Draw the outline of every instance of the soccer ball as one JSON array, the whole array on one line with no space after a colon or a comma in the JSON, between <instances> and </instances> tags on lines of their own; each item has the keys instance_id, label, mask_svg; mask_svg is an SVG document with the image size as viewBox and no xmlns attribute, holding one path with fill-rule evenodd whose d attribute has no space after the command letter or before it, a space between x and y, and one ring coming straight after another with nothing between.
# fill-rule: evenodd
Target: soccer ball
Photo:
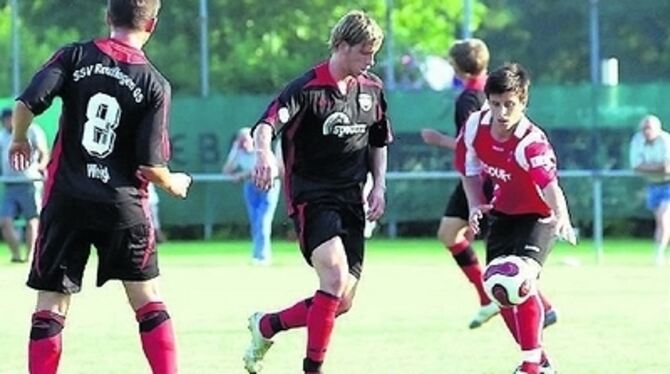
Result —
<instances>
[{"instance_id":1,"label":"soccer ball","mask_svg":"<svg viewBox=\"0 0 670 374\"><path fill-rule=\"evenodd\" d=\"M527 300L534 291L535 283L535 278L530 266L525 260L518 256L509 255L495 258L487 265L483 276L484 288L489 298L502 307L511 307L522 303Z\"/></svg>"}]
</instances>

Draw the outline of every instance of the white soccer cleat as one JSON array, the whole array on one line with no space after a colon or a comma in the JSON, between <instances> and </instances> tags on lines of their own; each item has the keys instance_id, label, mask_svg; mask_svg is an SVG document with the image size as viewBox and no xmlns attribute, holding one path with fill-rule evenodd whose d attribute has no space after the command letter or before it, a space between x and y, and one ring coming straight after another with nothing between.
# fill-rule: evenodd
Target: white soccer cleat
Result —
<instances>
[{"instance_id":1,"label":"white soccer cleat","mask_svg":"<svg viewBox=\"0 0 670 374\"><path fill-rule=\"evenodd\" d=\"M495 316L500 313L500 308L495 302L489 302L491 303L481 306L481 307L470 323L469 326L470 329L474 329L479 327L488 321Z\"/></svg>"},{"instance_id":2,"label":"white soccer cleat","mask_svg":"<svg viewBox=\"0 0 670 374\"><path fill-rule=\"evenodd\" d=\"M251 340L243 359L247 372L251 374L258 374L262 369L262 361L265 355L274 342L262 336L260 329L260 321L264 314L260 312L256 312L249 317L248 322L248 326L251 336Z\"/></svg>"}]
</instances>

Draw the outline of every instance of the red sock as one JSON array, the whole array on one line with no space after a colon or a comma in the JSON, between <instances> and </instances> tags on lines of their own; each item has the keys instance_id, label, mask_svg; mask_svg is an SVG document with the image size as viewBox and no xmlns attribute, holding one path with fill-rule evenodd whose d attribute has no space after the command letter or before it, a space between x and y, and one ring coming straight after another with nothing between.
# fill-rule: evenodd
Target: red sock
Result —
<instances>
[{"instance_id":1,"label":"red sock","mask_svg":"<svg viewBox=\"0 0 670 374\"><path fill-rule=\"evenodd\" d=\"M307 320L308 339L307 343L306 358L303 364L305 372L318 372L320 365L323 361L327 350L334 325L336 312L340 302L340 298L319 290L315 294L312 305L309 309Z\"/></svg>"},{"instance_id":2,"label":"red sock","mask_svg":"<svg viewBox=\"0 0 670 374\"><path fill-rule=\"evenodd\" d=\"M486 294L483 287L482 270L476 255L468 240L464 240L448 247L449 250L462 271L470 282L472 283L476 290L480 301L480 305L485 305L490 303L491 301Z\"/></svg>"},{"instance_id":3,"label":"red sock","mask_svg":"<svg viewBox=\"0 0 670 374\"><path fill-rule=\"evenodd\" d=\"M62 350L62 344L61 333L64 326L65 317L49 311L43 310L35 312L32 316L32 325L30 334L29 351L29 374L55 374L57 371Z\"/></svg>"},{"instance_id":4,"label":"red sock","mask_svg":"<svg viewBox=\"0 0 670 374\"><path fill-rule=\"evenodd\" d=\"M523 352L524 351L529 351L541 348L542 331L543 325L544 312L542 307L542 303L538 295L533 295L523 303L517 306L517 314L518 330L519 344Z\"/></svg>"},{"instance_id":5,"label":"red sock","mask_svg":"<svg viewBox=\"0 0 670 374\"><path fill-rule=\"evenodd\" d=\"M166 310L165 305L161 302L149 302L136 311L136 318L139 324L141 340L144 352L151 367L153 374L173 374L177 373L177 359L175 339L173 329L170 318Z\"/></svg>"},{"instance_id":6,"label":"red sock","mask_svg":"<svg viewBox=\"0 0 670 374\"><path fill-rule=\"evenodd\" d=\"M307 317L309 309L312 303L312 297L299 302L288 308L278 312L265 314L260 321L260 329L261 333L265 338L270 339L278 332L305 326L307 325Z\"/></svg>"},{"instance_id":7,"label":"red sock","mask_svg":"<svg viewBox=\"0 0 670 374\"><path fill-rule=\"evenodd\" d=\"M518 333L518 329L516 315L515 317L516 312L515 307L510 308L506 306L505 308L501 308L500 313L507 327L515 341L519 344Z\"/></svg>"}]
</instances>

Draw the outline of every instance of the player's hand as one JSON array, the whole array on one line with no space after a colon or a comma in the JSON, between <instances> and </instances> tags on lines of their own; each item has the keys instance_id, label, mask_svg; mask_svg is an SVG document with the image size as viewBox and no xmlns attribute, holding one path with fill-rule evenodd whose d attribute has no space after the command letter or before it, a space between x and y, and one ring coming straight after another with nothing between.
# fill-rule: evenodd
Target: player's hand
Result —
<instances>
[{"instance_id":1,"label":"player's hand","mask_svg":"<svg viewBox=\"0 0 670 374\"><path fill-rule=\"evenodd\" d=\"M574 246L577 244L577 236L575 230L570 221L569 217L557 217L556 220L555 233L558 238L565 241Z\"/></svg>"},{"instance_id":2,"label":"player's hand","mask_svg":"<svg viewBox=\"0 0 670 374\"><path fill-rule=\"evenodd\" d=\"M385 210L385 191L383 187L379 186L373 186L370 192L367 197L368 209L366 214L366 218L370 221L375 221L379 219L383 214Z\"/></svg>"},{"instance_id":3,"label":"player's hand","mask_svg":"<svg viewBox=\"0 0 670 374\"><path fill-rule=\"evenodd\" d=\"M28 140L19 140L13 139L9 147L9 158L10 164L13 170L20 171L26 170L30 166L31 160L31 146Z\"/></svg>"},{"instance_id":4,"label":"player's hand","mask_svg":"<svg viewBox=\"0 0 670 374\"><path fill-rule=\"evenodd\" d=\"M441 140L443 136L440 132L433 129L427 128L421 130L420 134L424 142L429 145L438 146L441 144Z\"/></svg>"},{"instance_id":5,"label":"player's hand","mask_svg":"<svg viewBox=\"0 0 670 374\"><path fill-rule=\"evenodd\" d=\"M469 221L469 228L475 236L480 232L480 222L484 215L491 211L493 207L491 204L484 204L473 208L470 212Z\"/></svg>"},{"instance_id":6,"label":"player's hand","mask_svg":"<svg viewBox=\"0 0 670 374\"><path fill-rule=\"evenodd\" d=\"M190 186L192 182L192 177L185 173L173 173L170 175L171 181L168 191L174 196L182 198L182 199L186 198Z\"/></svg>"},{"instance_id":7,"label":"player's hand","mask_svg":"<svg viewBox=\"0 0 670 374\"><path fill-rule=\"evenodd\" d=\"M256 186L257 187L262 190L267 191L272 187L274 177L277 176L277 162L274 154L270 151L257 151L257 160L253 171L252 178Z\"/></svg>"}]
</instances>

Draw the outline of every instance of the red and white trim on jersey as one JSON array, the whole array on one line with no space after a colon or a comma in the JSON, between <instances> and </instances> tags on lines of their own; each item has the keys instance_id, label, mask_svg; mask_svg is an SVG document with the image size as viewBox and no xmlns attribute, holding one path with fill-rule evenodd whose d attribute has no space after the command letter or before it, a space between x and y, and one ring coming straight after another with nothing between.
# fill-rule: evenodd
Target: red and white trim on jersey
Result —
<instances>
[{"instance_id":1,"label":"red and white trim on jersey","mask_svg":"<svg viewBox=\"0 0 670 374\"><path fill-rule=\"evenodd\" d=\"M556 179L556 158L544 132L524 116L514 131L511 138L502 142L495 140L491 134L492 113L486 109L471 115L464 127L461 150L466 153L460 157L464 165L458 169L466 176L478 176L485 172L495 183L494 198L491 202L496 210L506 214L526 214L533 213L547 216L551 215L551 209L544 199L541 190Z\"/></svg>"}]
</instances>

